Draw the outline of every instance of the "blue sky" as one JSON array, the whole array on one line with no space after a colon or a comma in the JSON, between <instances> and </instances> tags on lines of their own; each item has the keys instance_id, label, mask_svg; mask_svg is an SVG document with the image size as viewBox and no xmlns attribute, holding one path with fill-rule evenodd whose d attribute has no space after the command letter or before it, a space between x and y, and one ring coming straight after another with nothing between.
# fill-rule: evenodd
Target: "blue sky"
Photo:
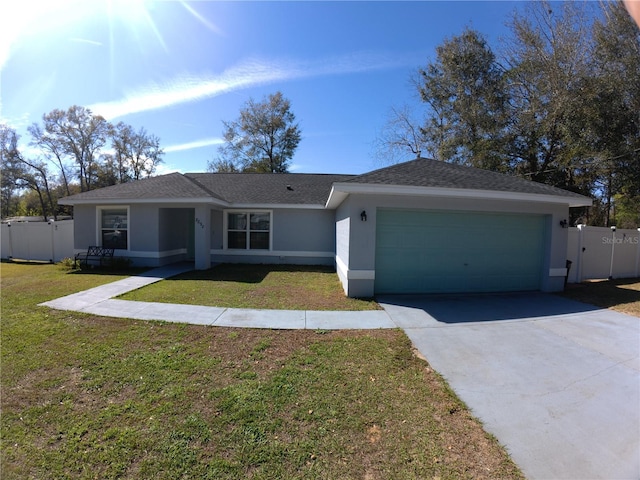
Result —
<instances>
[{"instance_id":1,"label":"blue sky","mask_svg":"<svg viewBox=\"0 0 640 480\"><path fill-rule=\"evenodd\" d=\"M242 2L118 0L20 0L4 4L0 18L0 122L9 124L22 135L21 144L29 154L27 127L55 108L65 109L74 104L86 106L113 122L121 121L159 136L165 152L161 173L172 171L191 172L206 171L207 161L215 157L222 133L222 121L235 120L248 98L258 100L279 90L289 99L303 135L290 171L312 173L362 173L381 166L374 156L376 134L383 127L390 107L419 103L408 81L412 73L435 57L435 49L445 38L458 34L468 25L482 32L495 47L497 38L507 33L505 24L521 3L504 1L448 2Z\"/></svg>"}]
</instances>

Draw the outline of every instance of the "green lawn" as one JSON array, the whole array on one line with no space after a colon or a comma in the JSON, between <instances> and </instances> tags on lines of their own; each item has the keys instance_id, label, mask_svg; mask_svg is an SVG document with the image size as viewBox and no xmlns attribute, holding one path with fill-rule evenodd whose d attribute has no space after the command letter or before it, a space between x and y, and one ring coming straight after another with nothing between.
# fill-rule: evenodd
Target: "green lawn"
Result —
<instances>
[{"instance_id":1,"label":"green lawn","mask_svg":"<svg viewBox=\"0 0 640 480\"><path fill-rule=\"evenodd\" d=\"M109 479L114 478L137 479L394 479L523 478L502 448L483 429L429 365L413 355L408 338L399 330L313 332L221 328L104 318L37 307L38 303L117 279L122 277L89 273L68 273L54 265L21 265L1 263L1 448L0 479Z\"/></svg>"},{"instance_id":2,"label":"green lawn","mask_svg":"<svg viewBox=\"0 0 640 480\"><path fill-rule=\"evenodd\" d=\"M299 310L373 310L381 308L371 299L356 299L346 297L335 271L331 267L313 266L223 264L206 271L193 271L162 281L123 295L121 299L142 301L240 308Z\"/></svg>"}]
</instances>

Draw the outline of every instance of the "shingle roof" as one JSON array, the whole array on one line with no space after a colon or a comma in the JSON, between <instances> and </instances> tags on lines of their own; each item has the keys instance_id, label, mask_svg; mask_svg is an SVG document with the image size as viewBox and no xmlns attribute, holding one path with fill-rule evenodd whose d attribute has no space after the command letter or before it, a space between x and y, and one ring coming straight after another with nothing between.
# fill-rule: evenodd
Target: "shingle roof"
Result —
<instances>
[{"instance_id":1,"label":"shingle roof","mask_svg":"<svg viewBox=\"0 0 640 480\"><path fill-rule=\"evenodd\" d=\"M201 199L212 198L230 204L261 204L324 205L335 182L341 182L351 179L352 175L306 174L263 174L241 173L173 173L93 190L61 199L63 204L85 203L107 201L148 200L152 201Z\"/></svg>"},{"instance_id":2,"label":"shingle roof","mask_svg":"<svg viewBox=\"0 0 640 480\"><path fill-rule=\"evenodd\" d=\"M321 174L292 174L228 173L187 173L186 176L205 188L216 193L228 202L234 204L297 204L324 205L334 183L347 181L355 176L351 175Z\"/></svg>"},{"instance_id":3,"label":"shingle roof","mask_svg":"<svg viewBox=\"0 0 640 480\"><path fill-rule=\"evenodd\" d=\"M511 192L586 198L582 195L551 186L496 172L428 159L421 158L411 161L394 165L357 176L344 182L351 183L403 186L447 188Z\"/></svg>"},{"instance_id":4,"label":"shingle roof","mask_svg":"<svg viewBox=\"0 0 640 480\"><path fill-rule=\"evenodd\" d=\"M218 195L205 189L180 173L163 175L92 190L68 197L62 200L85 201L97 201L139 199L191 199L211 197L221 199Z\"/></svg>"},{"instance_id":5,"label":"shingle roof","mask_svg":"<svg viewBox=\"0 0 640 480\"><path fill-rule=\"evenodd\" d=\"M334 184L346 185L355 184L412 187L449 188L455 189L506 192L557 196L589 200L584 196L554 187L495 172L427 159L419 159L391 166L360 175L314 174L201 173L174 173L89 191L61 199L61 204L112 202L133 200L148 201L194 200L213 199L231 205L325 205Z\"/></svg>"}]
</instances>

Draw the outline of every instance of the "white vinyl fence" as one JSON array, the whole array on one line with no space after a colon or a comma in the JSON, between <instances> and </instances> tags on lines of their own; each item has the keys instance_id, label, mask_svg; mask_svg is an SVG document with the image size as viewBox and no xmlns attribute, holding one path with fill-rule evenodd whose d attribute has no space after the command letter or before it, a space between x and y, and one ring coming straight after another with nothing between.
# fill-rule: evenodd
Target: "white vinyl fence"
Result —
<instances>
[{"instance_id":1,"label":"white vinyl fence","mask_svg":"<svg viewBox=\"0 0 640 480\"><path fill-rule=\"evenodd\" d=\"M73 237L73 220L63 220L57 222L53 221L43 222L14 222L1 224L1 234L0 238L1 256L4 259L36 260L41 261L58 262L64 258L74 256Z\"/></svg>"},{"instance_id":2,"label":"white vinyl fence","mask_svg":"<svg viewBox=\"0 0 640 480\"><path fill-rule=\"evenodd\" d=\"M619 229L579 225L578 227L569 229L568 248L568 253L567 257L572 263L568 279L571 284L591 279L618 278L627 278L640 277L640 229Z\"/></svg>"}]
</instances>

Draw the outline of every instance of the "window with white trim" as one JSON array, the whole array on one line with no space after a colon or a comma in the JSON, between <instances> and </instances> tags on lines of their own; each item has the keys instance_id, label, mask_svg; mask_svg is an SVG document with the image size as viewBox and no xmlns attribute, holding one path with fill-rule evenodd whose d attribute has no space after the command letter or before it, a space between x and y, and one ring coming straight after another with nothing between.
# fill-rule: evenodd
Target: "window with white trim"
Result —
<instances>
[{"instance_id":1,"label":"window with white trim","mask_svg":"<svg viewBox=\"0 0 640 480\"><path fill-rule=\"evenodd\" d=\"M124 250L128 249L128 209L125 207L119 207L117 208L104 208L100 209L100 229L99 227L100 234L101 246L107 248L123 249Z\"/></svg>"},{"instance_id":2,"label":"window with white trim","mask_svg":"<svg viewBox=\"0 0 640 480\"><path fill-rule=\"evenodd\" d=\"M262 250L270 250L271 226L271 212L265 212L236 211L232 212L227 212L227 249Z\"/></svg>"}]
</instances>

